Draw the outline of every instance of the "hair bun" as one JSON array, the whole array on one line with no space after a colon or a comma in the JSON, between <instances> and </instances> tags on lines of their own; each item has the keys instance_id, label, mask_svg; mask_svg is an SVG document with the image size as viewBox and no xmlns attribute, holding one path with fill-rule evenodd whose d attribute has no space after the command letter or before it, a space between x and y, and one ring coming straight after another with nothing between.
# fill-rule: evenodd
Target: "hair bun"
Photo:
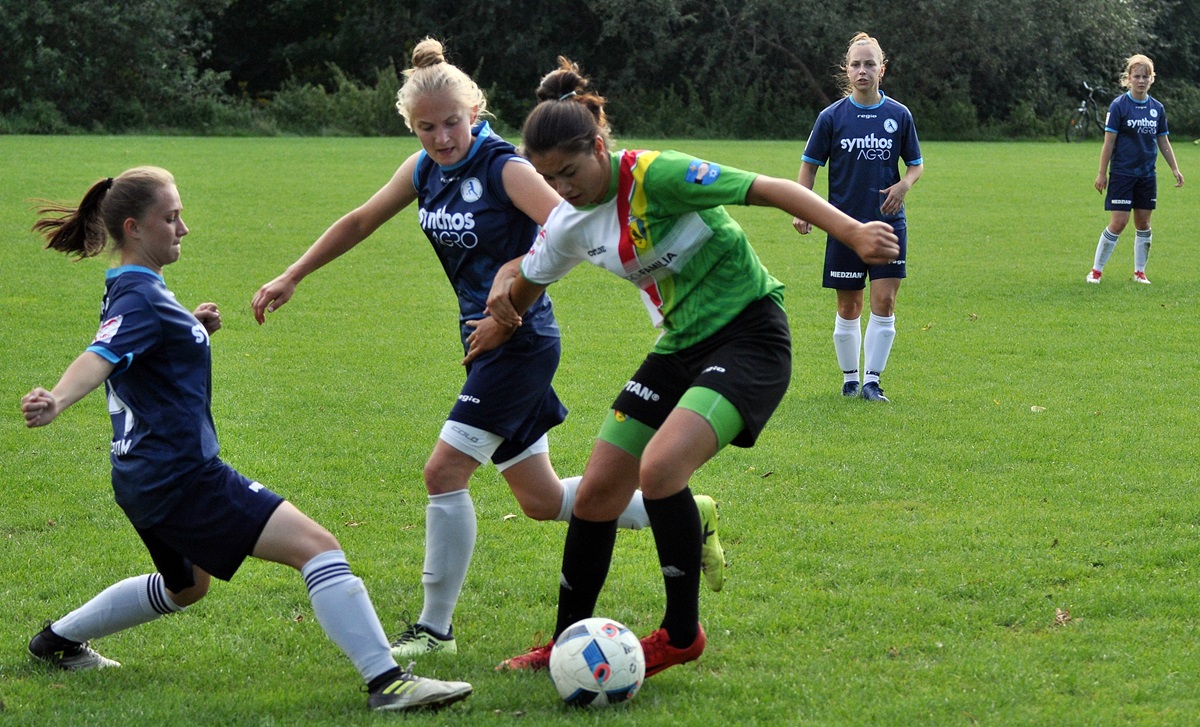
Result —
<instances>
[{"instance_id":1,"label":"hair bun","mask_svg":"<svg viewBox=\"0 0 1200 727\"><path fill-rule=\"evenodd\" d=\"M415 46L412 53L412 67L415 69L423 68L446 62L444 54L444 48L441 42L434 38L430 37L426 37Z\"/></svg>"}]
</instances>

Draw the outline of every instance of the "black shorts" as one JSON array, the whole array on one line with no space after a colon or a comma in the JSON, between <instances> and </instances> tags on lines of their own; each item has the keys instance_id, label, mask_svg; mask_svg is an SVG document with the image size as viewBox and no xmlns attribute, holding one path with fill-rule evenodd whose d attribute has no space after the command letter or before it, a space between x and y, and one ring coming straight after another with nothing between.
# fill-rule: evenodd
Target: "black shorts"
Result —
<instances>
[{"instance_id":1,"label":"black shorts","mask_svg":"<svg viewBox=\"0 0 1200 727\"><path fill-rule=\"evenodd\" d=\"M750 304L728 324L709 338L684 350L668 354L650 353L614 402L612 408L656 430L660 427L688 389L697 386L714 390L732 403L743 419L744 428L730 443L740 447L751 447L782 399L789 385L791 372L791 339L786 313L773 299L764 298Z\"/></svg>"},{"instance_id":2,"label":"black shorts","mask_svg":"<svg viewBox=\"0 0 1200 727\"><path fill-rule=\"evenodd\" d=\"M188 482L181 499L161 522L148 528L137 528L167 589L176 593L195 584L192 571L193 564L215 577L228 581L251 553L269 519L284 499L259 483L251 481L220 460L216 460Z\"/></svg>"},{"instance_id":3,"label":"black shorts","mask_svg":"<svg viewBox=\"0 0 1200 727\"><path fill-rule=\"evenodd\" d=\"M1157 191L1156 176L1140 177L1117 174L1111 174L1109 180L1105 200L1105 211L1152 210L1156 208L1156 195Z\"/></svg>"},{"instance_id":4,"label":"black shorts","mask_svg":"<svg viewBox=\"0 0 1200 727\"><path fill-rule=\"evenodd\" d=\"M906 275L907 232L905 227L894 230L899 240L900 252L897 260L881 265L868 265L850 248L832 236L827 238L823 283L823 287L844 290L863 290L866 286L866 279L895 278L904 279Z\"/></svg>"}]
</instances>

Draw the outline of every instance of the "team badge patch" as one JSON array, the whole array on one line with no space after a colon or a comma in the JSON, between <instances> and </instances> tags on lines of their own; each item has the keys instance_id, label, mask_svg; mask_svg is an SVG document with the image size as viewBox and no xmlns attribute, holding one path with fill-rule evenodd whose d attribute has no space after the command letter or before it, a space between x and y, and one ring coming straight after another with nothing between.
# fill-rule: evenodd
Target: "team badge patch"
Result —
<instances>
[{"instance_id":1,"label":"team badge patch","mask_svg":"<svg viewBox=\"0 0 1200 727\"><path fill-rule=\"evenodd\" d=\"M468 203L472 203L477 201L483 196L483 187L480 181L476 177L471 177L466 179L461 183L460 190L461 197Z\"/></svg>"},{"instance_id":2,"label":"team badge patch","mask_svg":"<svg viewBox=\"0 0 1200 727\"><path fill-rule=\"evenodd\" d=\"M93 343L101 342L105 343L109 343L118 331L123 320L123 315L118 315L103 322L101 325Z\"/></svg>"},{"instance_id":3,"label":"team badge patch","mask_svg":"<svg viewBox=\"0 0 1200 727\"><path fill-rule=\"evenodd\" d=\"M698 160L693 160L689 165L685 177L685 181L689 183L695 183L703 185L709 185L716 181L720 173L720 167L715 164Z\"/></svg>"},{"instance_id":4,"label":"team badge patch","mask_svg":"<svg viewBox=\"0 0 1200 727\"><path fill-rule=\"evenodd\" d=\"M884 128L886 132L891 133L895 133L898 128L897 122L893 119L890 118L884 121Z\"/></svg>"}]
</instances>

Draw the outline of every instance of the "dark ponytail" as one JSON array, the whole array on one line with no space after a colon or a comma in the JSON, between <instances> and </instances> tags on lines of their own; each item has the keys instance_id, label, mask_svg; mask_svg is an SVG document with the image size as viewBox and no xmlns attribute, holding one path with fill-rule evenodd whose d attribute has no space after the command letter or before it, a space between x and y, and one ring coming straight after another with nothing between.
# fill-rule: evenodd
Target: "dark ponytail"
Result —
<instances>
[{"instance_id":1,"label":"dark ponytail","mask_svg":"<svg viewBox=\"0 0 1200 727\"><path fill-rule=\"evenodd\" d=\"M561 55L558 59L559 68L543 77L536 94L540 102L526 119L522 131L523 148L527 154L542 154L556 149L571 153L585 152L591 149L597 136L602 137L607 148L611 142L611 131L604 110L605 98L587 89L591 81L582 75L578 66Z\"/></svg>"},{"instance_id":2,"label":"dark ponytail","mask_svg":"<svg viewBox=\"0 0 1200 727\"><path fill-rule=\"evenodd\" d=\"M174 183L173 175L159 167L136 167L116 177L99 180L90 187L76 208L39 199L37 212L40 217L31 229L47 239L46 247L81 259L96 256L105 250L110 237L118 249L123 242L123 223L128 218L139 219L154 202L158 191L163 187Z\"/></svg>"}]
</instances>

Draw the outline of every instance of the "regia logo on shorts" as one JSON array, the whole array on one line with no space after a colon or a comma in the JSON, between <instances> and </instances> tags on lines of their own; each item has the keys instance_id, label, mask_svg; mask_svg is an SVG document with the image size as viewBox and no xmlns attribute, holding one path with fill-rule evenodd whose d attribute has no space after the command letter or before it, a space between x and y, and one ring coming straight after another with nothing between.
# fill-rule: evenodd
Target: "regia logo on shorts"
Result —
<instances>
[{"instance_id":1,"label":"regia logo on shorts","mask_svg":"<svg viewBox=\"0 0 1200 727\"><path fill-rule=\"evenodd\" d=\"M660 395L637 382L630 380L624 387L624 391L628 392L646 401L659 401Z\"/></svg>"},{"instance_id":2,"label":"regia logo on shorts","mask_svg":"<svg viewBox=\"0 0 1200 727\"><path fill-rule=\"evenodd\" d=\"M864 277L864 272L846 271L832 271L828 274L833 278L850 279L856 279Z\"/></svg>"},{"instance_id":3,"label":"regia logo on shorts","mask_svg":"<svg viewBox=\"0 0 1200 727\"><path fill-rule=\"evenodd\" d=\"M887 160L891 158L891 150L893 146L893 139L885 137L881 138L872 133L864 137L852 138L844 138L839 140L839 145L846 153L855 153L858 159L877 160Z\"/></svg>"},{"instance_id":4,"label":"regia logo on shorts","mask_svg":"<svg viewBox=\"0 0 1200 727\"><path fill-rule=\"evenodd\" d=\"M482 401L476 397L464 394L461 394L457 397L459 401L461 401L465 403L478 404Z\"/></svg>"},{"instance_id":5,"label":"regia logo on shorts","mask_svg":"<svg viewBox=\"0 0 1200 727\"><path fill-rule=\"evenodd\" d=\"M723 367L718 365L714 365L708 367L702 371L702 374L713 372L718 373L726 373L726 369Z\"/></svg>"}]
</instances>

